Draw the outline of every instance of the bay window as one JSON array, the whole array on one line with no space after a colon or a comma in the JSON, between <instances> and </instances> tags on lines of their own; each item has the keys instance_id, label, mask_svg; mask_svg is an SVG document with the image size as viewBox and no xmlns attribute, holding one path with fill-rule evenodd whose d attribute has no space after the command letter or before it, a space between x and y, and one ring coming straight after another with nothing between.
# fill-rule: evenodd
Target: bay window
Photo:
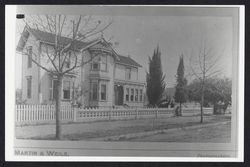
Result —
<instances>
[{"instance_id":1,"label":"bay window","mask_svg":"<svg viewBox=\"0 0 250 167\"><path fill-rule=\"evenodd\" d=\"M98 83L96 82L91 82L91 83L90 87L91 85L90 92L90 99L93 100L98 100Z\"/></svg>"},{"instance_id":2,"label":"bay window","mask_svg":"<svg viewBox=\"0 0 250 167\"><path fill-rule=\"evenodd\" d=\"M101 100L106 100L106 84L101 84Z\"/></svg>"},{"instance_id":3,"label":"bay window","mask_svg":"<svg viewBox=\"0 0 250 167\"><path fill-rule=\"evenodd\" d=\"M103 54L100 56L101 60L100 67L101 71L107 71L107 55L105 54Z\"/></svg>"},{"instance_id":4,"label":"bay window","mask_svg":"<svg viewBox=\"0 0 250 167\"><path fill-rule=\"evenodd\" d=\"M92 57L93 55L94 57L91 64L91 69L95 71L99 71L99 70L103 71L107 71L107 54L103 53L93 53Z\"/></svg>"}]
</instances>

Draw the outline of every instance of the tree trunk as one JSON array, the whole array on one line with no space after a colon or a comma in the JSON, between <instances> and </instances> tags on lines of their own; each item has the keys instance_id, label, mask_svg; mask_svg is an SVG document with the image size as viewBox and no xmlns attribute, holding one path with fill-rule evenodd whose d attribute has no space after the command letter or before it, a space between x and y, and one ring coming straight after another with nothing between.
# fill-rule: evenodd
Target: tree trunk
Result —
<instances>
[{"instance_id":1,"label":"tree trunk","mask_svg":"<svg viewBox=\"0 0 250 167\"><path fill-rule=\"evenodd\" d=\"M182 116L182 103L180 101L180 105L179 116Z\"/></svg>"},{"instance_id":2,"label":"tree trunk","mask_svg":"<svg viewBox=\"0 0 250 167\"><path fill-rule=\"evenodd\" d=\"M203 123L203 111L204 97L204 90L202 85L201 98L201 118L200 123Z\"/></svg>"},{"instance_id":3,"label":"tree trunk","mask_svg":"<svg viewBox=\"0 0 250 167\"><path fill-rule=\"evenodd\" d=\"M61 110L60 112L61 104L61 99L62 83L62 76L57 76L57 84L56 99L56 107L55 105L56 111L56 139L60 140L61 138L62 140L62 135L61 120Z\"/></svg>"}]
</instances>

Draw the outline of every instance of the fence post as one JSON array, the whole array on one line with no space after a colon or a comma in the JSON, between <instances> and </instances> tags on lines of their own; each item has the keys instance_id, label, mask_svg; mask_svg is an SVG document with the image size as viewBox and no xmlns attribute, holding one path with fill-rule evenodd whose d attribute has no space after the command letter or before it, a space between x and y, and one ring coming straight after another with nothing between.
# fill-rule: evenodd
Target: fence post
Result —
<instances>
[{"instance_id":1,"label":"fence post","mask_svg":"<svg viewBox=\"0 0 250 167\"><path fill-rule=\"evenodd\" d=\"M156 120L158 116L158 108L156 108L155 116Z\"/></svg>"},{"instance_id":2,"label":"fence post","mask_svg":"<svg viewBox=\"0 0 250 167\"><path fill-rule=\"evenodd\" d=\"M73 107L73 112L74 114L73 117L74 115L73 122L77 122L77 115L78 109L75 107Z\"/></svg>"},{"instance_id":3,"label":"fence post","mask_svg":"<svg viewBox=\"0 0 250 167\"><path fill-rule=\"evenodd\" d=\"M111 107L108 113L109 113L109 120L111 120L112 109Z\"/></svg>"}]
</instances>

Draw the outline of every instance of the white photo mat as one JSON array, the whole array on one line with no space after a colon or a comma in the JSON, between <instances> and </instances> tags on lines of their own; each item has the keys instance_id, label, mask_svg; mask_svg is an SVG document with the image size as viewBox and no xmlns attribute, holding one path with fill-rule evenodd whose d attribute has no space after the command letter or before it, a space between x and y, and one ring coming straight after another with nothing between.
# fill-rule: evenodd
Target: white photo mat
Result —
<instances>
[{"instance_id":1,"label":"white photo mat","mask_svg":"<svg viewBox=\"0 0 250 167\"><path fill-rule=\"evenodd\" d=\"M234 28L233 37L233 69L232 105L232 110L238 111L232 113L231 143L180 143L148 142L98 142L76 141L57 141L41 140L31 141L15 139L14 110L15 112L15 62L15 41L17 40L15 35L16 29L16 14L42 14L46 11L46 14L58 13L69 14L78 14L83 7L85 12L97 15L109 14L131 15L135 13L126 13L126 10L119 10L123 8L137 8L141 6L100 6L96 5L92 6L68 6L64 5L58 6L22 6L6 5L6 32L5 36L6 42L5 69L5 93L6 106L5 113L5 153L6 161L162 161L166 162L173 161L190 161L199 162L203 161L218 162L239 162L243 161L244 153L244 80L244 19L244 6L226 6L206 5L201 6L197 5L193 6L175 5L166 6L162 5L156 6L146 6L150 9L147 14L154 14L154 10L166 7L170 9L175 7L184 8L206 8L206 10L214 8L238 8L238 22L233 23ZM37 152L37 155L49 151L56 151L61 153L66 156L15 156L15 150L30 151ZM216 158L210 158L216 154ZM105 8L114 9L109 11Z\"/></svg>"}]
</instances>

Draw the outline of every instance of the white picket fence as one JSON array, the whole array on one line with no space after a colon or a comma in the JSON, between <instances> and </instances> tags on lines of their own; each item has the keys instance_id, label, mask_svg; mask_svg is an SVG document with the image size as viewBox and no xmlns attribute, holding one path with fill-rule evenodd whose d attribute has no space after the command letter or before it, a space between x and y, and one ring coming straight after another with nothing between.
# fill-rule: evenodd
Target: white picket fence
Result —
<instances>
[{"instance_id":1,"label":"white picket fence","mask_svg":"<svg viewBox=\"0 0 250 167\"><path fill-rule=\"evenodd\" d=\"M56 116L55 113L55 106L53 105L16 105L15 120L17 124L34 124L45 123L54 122ZM67 122L69 122L73 120L74 116L73 108L70 106L61 106L61 117L62 121Z\"/></svg>"},{"instance_id":2,"label":"white picket fence","mask_svg":"<svg viewBox=\"0 0 250 167\"><path fill-rule=\"evenodd\" d=\"M109 108L111 109L87 108L83 109L79 108L74 108L70 106L66 105L67 106L61 106L61 118L62 122L85 122L103 120L121 120L132 119L151 118L155 118L170 117L174 115L174 109L168 108L121 108L117 109ZM55 123L55 109L54 105L16 105L15 117L16 125L42 124L51 123ZM183 108L183 115L195 115L200 113L200 108ZM212 108L204 108L204 114L212 114Z\"/></svg>"}]
</instances>

